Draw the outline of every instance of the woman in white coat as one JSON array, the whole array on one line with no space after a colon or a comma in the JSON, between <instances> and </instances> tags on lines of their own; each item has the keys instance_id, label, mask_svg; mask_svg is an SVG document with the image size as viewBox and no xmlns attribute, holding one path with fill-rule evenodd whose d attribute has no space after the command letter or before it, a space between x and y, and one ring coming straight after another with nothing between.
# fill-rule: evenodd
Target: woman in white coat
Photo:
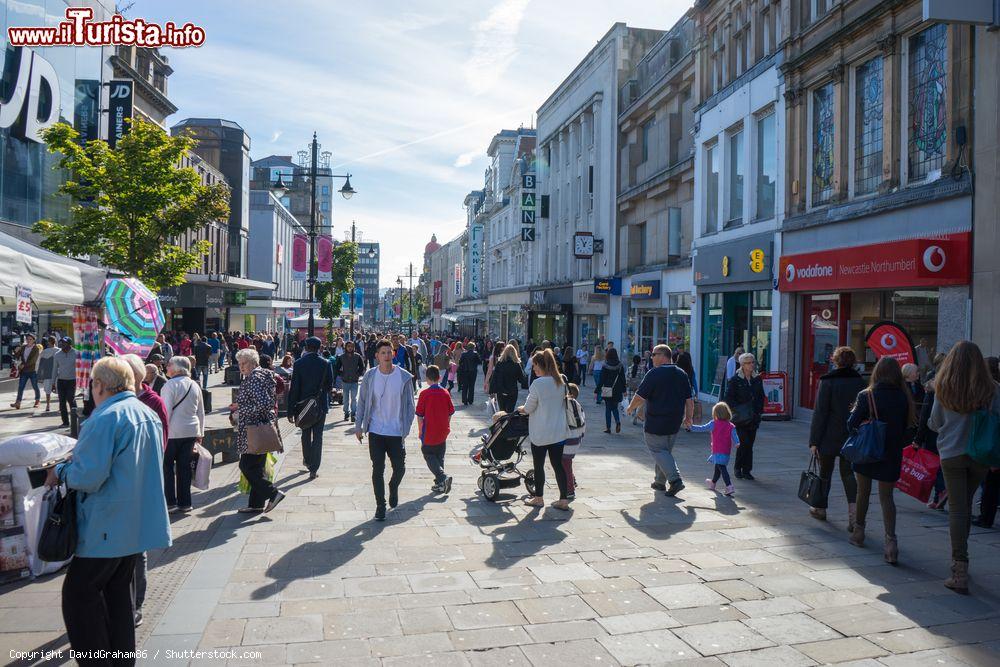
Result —
<instances>
[{"instance_id":1,"label":"woman in white coat","mask_svg":"<svg viewBox=\"0 0 1000 667\"><path fill-rule=\"evenodd\" d=\"M545 480L544 463L547 455L555 474L560 494L560 499L551 505L557 509L569 510L567 482L562 460L565 441L569 436L565 405L567 389L559 371L553 352L549 348L535 353L531 358L531 367L536 379L530 386L526 403L517 410L529 415L529 437L533 457L536 495L526 500L526 504L533 507L544 506L543 492Z\"/></svg>"}]
</instances>

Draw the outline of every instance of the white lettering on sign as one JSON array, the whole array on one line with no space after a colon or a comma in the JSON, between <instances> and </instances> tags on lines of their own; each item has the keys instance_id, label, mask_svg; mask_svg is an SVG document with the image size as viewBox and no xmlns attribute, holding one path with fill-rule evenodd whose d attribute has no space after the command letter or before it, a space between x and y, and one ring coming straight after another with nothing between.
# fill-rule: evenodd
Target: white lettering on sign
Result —
<instances>
[{"instance_id":1,"label":"white lettering on sign","mask_svg":"<svg viewBox=\"0 0 1000 667\"><path fill-rule=\"evenodd\" d=\"M24 116L23 133L20 138L42 143L40 132L58 121L61 104L59 81L53 65L27 47L18 47L20 59L16 79L10 87L12 91L8 101L0 104L0 128L13 128L20 117ZM48 108L42 111L39 106L44 85L47 90L47 96L50 101ZM44 118L39 116L43 111L47 114Z\"/></svg>"}]
</instances>

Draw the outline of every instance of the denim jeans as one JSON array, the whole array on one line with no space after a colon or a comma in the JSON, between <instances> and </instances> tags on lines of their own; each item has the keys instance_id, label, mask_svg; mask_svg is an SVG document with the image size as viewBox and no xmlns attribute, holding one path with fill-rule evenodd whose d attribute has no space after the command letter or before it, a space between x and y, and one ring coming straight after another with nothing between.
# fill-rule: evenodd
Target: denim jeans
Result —
<instances>
[{"instance_id":1,"label":"denim jeans","mask_svg":"<svg viewBox=\"0 0 1000 667\"><path fill-rule=\"evenodd\" d=\"M303 458L303 462L306 468L312 473L318 472L321 462L323 442L323 435L325 424L326 414L323 414L317 422L308 428L302 430L301 435L301 439Z\"/></svg>"},{"instance_id":2,"label":"denim jeans","mask_svg":"<svg viewBox=\"0 0 1000 667\"><path fill-rule=\"evenodd\" d=\"M209 370L209 366L197 366L197 371L203 388L208 389Z\"/></svg>"},{"instance_id":3,"label":"denim jeans","mask_svg":"<svg viewBox=\"0 0 1000 667\"><path fill-rule=\"evenodd\" d=\"M616 424L620 425L619 404L614 402L613 398L608 398L605 402L605 410L606 425L609 431L611 427L612 415Z\"/></svg>"},{"instance_id":4,"label":"denim jeans","mask_svg":"<svg viewBox=\"0 0 1000 667\"><path fill-rule=\"evenodd\" d=\"M596 389L595 393L596 397L596 402L599 404L603 401L600 392L600 379L601 371L592 371L592 377L593 377Z\"/></svg>"},{"instance_id":5,"label":"denim jeans","mask_svg":"<svg viewBox=\"0 0 1000 667\"><path fill-rule=\"evenodd\" d=\"M34 371L22 373L19 377L17 397L15 402L20 403L22 399L24 389L28 381L30 380L34 390L36 402L40 400L40 393L37 378L37 373Z\"/></svg>"},{"instance_id":6,"label":"denim jeans","mask_svg":"<svg viewBox=\"0 0 1000 667\"><path fill-rule=\"evenodd\" d=\"M662 484L669 482L679 481L681 477L675 460L672 454L672 450L676 442L677 434L667 435L656 435L644 431L644 441L654 461L655 467L655 482Z\"/></svg>"},{"instance_id":7,"label":"denim jeans","mask_svg":"<svg viewBox=\"0 0 1000 667\"><path fill-rule=\"evenodd\" d=\"M358 390L359 386L357 382L343 382L343 405L345 418L356 411L356 409Z\"/></svg>"},{"instance_id":8,"label":"denim jeans","mask_svg":"<svg viewBox=\"0 0 1000 667\"><path fill-rule=\"evenodd\" d=\"M446 444L431 446L421 446L421 452L430 472L434 475L435 483L440 484L447 480L447 475L444 470L444 465L446 450Z\"/></svg>"},{"instance_id":9,"label":"denim jeans","mask_svg":"<svg viewBox=\"0 0 1000 667\"><path fill-rule=\"evenodd\" d=\"M386 456L390 460L392 471L389 483L390 491L398 488L405 474L405 451L401 436L386 436L369 432L369 453L373 468L372 473L373 490L377 507L384 507L386 503L384 474Z\"/></svg>"}]
</instances>

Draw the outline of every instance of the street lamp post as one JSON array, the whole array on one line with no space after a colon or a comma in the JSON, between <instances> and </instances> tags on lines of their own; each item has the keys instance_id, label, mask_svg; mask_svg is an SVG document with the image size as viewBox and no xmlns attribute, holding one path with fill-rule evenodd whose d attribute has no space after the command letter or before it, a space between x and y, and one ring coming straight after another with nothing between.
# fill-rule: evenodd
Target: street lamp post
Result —
<instances>
[{"instance_id":1,"label":"street lamp post","mask_svg":"<svg viewBox=\"0 0 1000 667\"><path fill-rule=\"evenodd\" d=\"M306 177L310 180L310 224L309 228L310 258L308 281L308 300L311 305L315 299L315 286L317 281L316 244L317 229L316 222L316 187L318 162L318 146L317 133L314 132L311 145L311 165ZM346 201L356 193L350 182L351 173L344 175L331 174L330 178L345 178L345 184L339 191ZM282 179L282 175L279 171L277 182L272 186L271 191L279 198L285 195L288 190ZM308 335L313 337L315 330L314 309L310 306L308 318Z\"/></svg>"},{"instance_id":2,"label":"street lamp post","mask_svg":"<svg viewBox=\"0 0 1000 667\"><path fill-rule=\"evenodd\" d=\"M412 339L413 325L413 265L410 261L408 268L408 273L397 277L397 282L400 291L399 300L402 309L403 283L402 278L408 276L409 280L408 301L408 311L407 315L408 333Z\"/></svg>"},{"instance_id":3,"label":"street lamp post","mask_svg":"<svg viewBox=\"0 0 1000 667\"><path fill-rule=\"evenodd\" d=\"M354 338L355 295L357 271L356 272L357 260L351 274L355 281L355 286L353 286L349 293L350 327L350 338ZM354 220L352 220L351 231L351 240L352 244L356 243L356 225ZM372 260L376 255L375 248L370 246L367 256Z\"/></svg>"}]
</instances>

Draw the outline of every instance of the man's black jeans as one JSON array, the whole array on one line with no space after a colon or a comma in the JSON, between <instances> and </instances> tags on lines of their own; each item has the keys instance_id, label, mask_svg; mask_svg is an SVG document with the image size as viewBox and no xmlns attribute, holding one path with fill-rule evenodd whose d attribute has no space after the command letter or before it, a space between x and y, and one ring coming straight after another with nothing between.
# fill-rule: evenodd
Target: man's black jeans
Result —
<instances>
[{"instance_id":1,"label":"man's black jeans","mask_svg":"<svg viewBox=\"0 0 1000 667\"><path fill-rule=\"evenodd\" d=\"M91 558L75 556L70 563L62 587L62 612L71 648L76 652L95 651L112 651L131 652L135 650L135 624L132 587L137 555L113 558ZM114 664L110 659L77 659L80 665L97 665ZM121 664L135 664L123 660Z\"/></svg>"},{"instance_id":2,"label":"man's black jeans","mask_svg":"<svg viewBox=\"0 0 1000 667\"><path fill-rule=\"evenodd\" d=\"M386 505L384 476L385 468L385 460L388 455L392 468L392 473L389 483L390 489L397 489L405 473L405 451L403 445L402 438L398 436L385 436L369 432L369 452L373 467L372 474L373 489L377 506L382 507Z\"/></svg>"},{"instance_id":3,"label":"man's black jeans","mask_svg":"<svg viewBox=\"0 0 1000 667\"><path fill-rule=\"evenodd\" d=\"M303 455L303 463L311 473L317 472L320 466L321 462L323 443L323 433L327 414L323 414L316 424L306 429L302 429L301 439Z\"/></svg>"}]
</instances>

